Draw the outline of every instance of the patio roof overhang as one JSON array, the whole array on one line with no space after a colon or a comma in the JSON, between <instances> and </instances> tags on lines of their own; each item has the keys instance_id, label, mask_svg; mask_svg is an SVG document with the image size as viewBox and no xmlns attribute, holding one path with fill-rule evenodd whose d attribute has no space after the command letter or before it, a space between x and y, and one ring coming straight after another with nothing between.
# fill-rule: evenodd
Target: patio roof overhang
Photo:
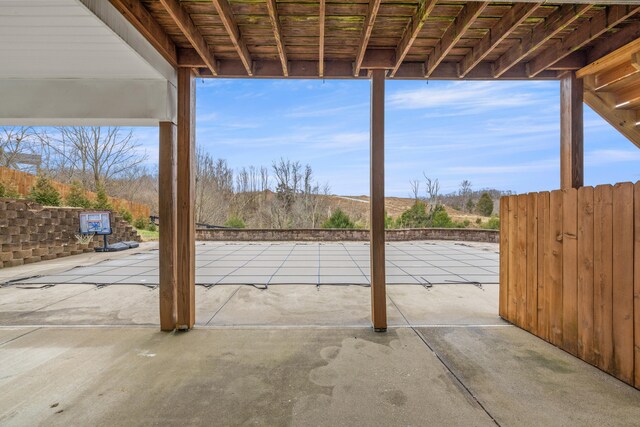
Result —
<instances>
[{"instance_id":1,"label":"patio roof overhang","mask_svg":"<svg viewBox=\"0 0 640 427\"><path fill-rule=\"evenodd\" d=\"M383 1L379 0L332 1L318 0L314 1L154 0L109 0L175 67L195 68L200 77L232 77L367 78L371 69L387 69L387 78L410 79L557 79L564 72L581 68L638 37L640 1L568 1L512 2L424 0Z\"/></svg>"},{"instance_id":2,"label":"patio roof overhang","mask_svg":"<svg viewBox=\"0 0 640 427\"><path fill-rule=\"evenodd\" d=\"M98 125L155 126L162 120L176 120L177 72L135 28L114 8L104 0L0 0L0 116L1 125L37 125L41 126Z\"/></svg>"}]
</instances>

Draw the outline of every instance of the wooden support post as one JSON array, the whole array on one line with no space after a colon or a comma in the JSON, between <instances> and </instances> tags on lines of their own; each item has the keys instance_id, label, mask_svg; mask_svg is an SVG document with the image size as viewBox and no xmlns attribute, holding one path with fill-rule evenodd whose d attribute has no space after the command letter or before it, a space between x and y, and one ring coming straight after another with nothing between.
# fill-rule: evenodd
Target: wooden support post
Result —
<instances>
[{"instance_id":1,"label":"wooden support post","mask_svg":"<svg viewBox=\"0 0 640 427\"><path fill-rule=\"evenodd\" d=\"M178 261L177 292L177 318L176 329L187 330L192 328L195 322L195 158L195 81L192 69L180 68L178 72L178 136L177 159L177 249Z\"/></svg>"},{"instance_id":2,"label":"wooden support post","mask_svg":"<svg viewBox=\"0 0 640 427\"><path fill-rule=\"evenodd\" d=\"M583 80L576 77L575 72L568 72L562 77L560 88L561 118L561 189L578 188L582 187L584 183L583 170L584 157L583 152L583 137L584 133L583 124Z\"/></svg>"},{"instance_id":3,"label":"wooden support post","mask_svg":"<svg viewBox=\"0 0 640 427\"><path fill-rule=\"evenodd\" d=\"M372 303L372 322L375 331L382 332L387 330L385 259L385 232L384 223L385 218L384 203L384 108L385 76L387 70L379 69L373 69L372 74L371 99L371 112L370 181L370 259Z\"/></svg>"},{"instance_id":4,"label":"wooden support post","mask_svg":"<svg viewBox=\"0 0 640 427\"><path fill-rule=\"evenodd\" d=\"M161 261L159 267L160 289L160 325L162 331L173 331L176 327L177 272L178 268L177 257L176 210L177 193L176 178L177 146L176 142L177 132L176 125L171 122L161 122L159 127L159 213L161 221L160 228L159 255Z\"/></svg>"}]
</instances>

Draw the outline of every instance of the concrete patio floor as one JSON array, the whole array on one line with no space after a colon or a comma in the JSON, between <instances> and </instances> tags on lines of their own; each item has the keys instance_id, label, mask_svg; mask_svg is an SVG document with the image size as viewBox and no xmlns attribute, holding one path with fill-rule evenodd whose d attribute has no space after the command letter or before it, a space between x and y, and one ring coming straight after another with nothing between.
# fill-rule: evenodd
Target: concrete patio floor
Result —
<instances>
[{"instance_id":1,"label":"concrete patio floor","mask_svg":"<svg viewBox=\"0 0 640 427\"><path fill-rule=\"evenodd\" d=\"M185 333L162 333L152 328L129 327L125 328L0 328L0 334L0 404L0 424L10 426L39 425L55 426L82 425L118 426L147 425L380 426L423 425L484 426L636 425L640 415L640 392L515 327L449 327L391 328L386 334L374 333L368 328L272 328L268 329L202 328Z\"/></svg>"},{"instance_id":2,"label":"concrete patio floor","mask_svg":"<svg viewBox=\"0 0 640 427\"><path fill-rule=\"evenodd\" d=\"M370 327L370 288L362 286L271 285L267 290L245 285L196 286L197 328L187 333L163 333L158 331L158 289L137 285L97 286L82 284L62 284L51 287L11 284L0 288L0 390L11 392L0 393L0 425L101 425L110 426L151 425L349 425L384 426L407 425L636 425L640 415L640 392L572 356L498 318L498 284L396 285L388 287L389 331L375 334ZM76 257L0 271L0 281L36 274L45 275L66 271L72 265L93 265L105 258L94 253ZM120 253L109 257L124 260L131 255Z\"/></svg>"}]
</instances>

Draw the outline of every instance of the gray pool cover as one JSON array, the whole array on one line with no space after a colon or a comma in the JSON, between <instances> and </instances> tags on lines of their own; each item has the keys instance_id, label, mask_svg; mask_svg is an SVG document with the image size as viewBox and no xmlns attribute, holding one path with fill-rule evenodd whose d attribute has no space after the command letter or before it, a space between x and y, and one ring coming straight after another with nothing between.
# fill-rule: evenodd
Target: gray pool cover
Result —
<instances>
[{"instance_id":1,"label":"gray pool cover","mask_svg":"<svg viewBox=\"0 0 640 427\"><path fill-rule=\"evenodd\" d=\"M207 242L197 244L196 267L196 284L205 286L249 284L258 286L296 284L323 285L366 285L370 284L369 267L369 245L363 243L230 243ZM453 242L400 242L386 244L386 272L388 284L434 285L468 283L485 284L498 283L498 254L494 251ZM12 283L35 284L86 283L100 285L125 284L140 284L152 286L159 284L158 269L158 250L132 254L123 258L103 261L91 266L76 267L59 273L20 280Z\"/></svg>"}]
</instances>

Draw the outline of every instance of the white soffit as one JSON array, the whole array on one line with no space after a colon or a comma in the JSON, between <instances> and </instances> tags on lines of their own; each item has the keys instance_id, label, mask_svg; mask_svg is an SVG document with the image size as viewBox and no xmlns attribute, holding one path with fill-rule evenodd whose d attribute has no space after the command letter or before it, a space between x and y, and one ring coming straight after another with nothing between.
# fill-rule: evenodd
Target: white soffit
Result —
<instances>
[{"instance_id":1,"label":"white soffit","mask_svg":"<svg viewBox=\"0 0 640 427\"><path fill-rule=\"evenodd\" d=\"M142 36L133 32L124 19L106 0L0 0L0 79L53 79L57 78L74 79L173 79L166 74L171 72L166 63L154 62L160 71L150 64L149 58L145 58L121 36L116 34L116 30L127 32L124 37L145 48L139 40ZM146 56L159 55L155 50ZM94 12L104 15L99 17ZM107 26L105 19L110 21Z\"/></svg>"}]
</instances>

